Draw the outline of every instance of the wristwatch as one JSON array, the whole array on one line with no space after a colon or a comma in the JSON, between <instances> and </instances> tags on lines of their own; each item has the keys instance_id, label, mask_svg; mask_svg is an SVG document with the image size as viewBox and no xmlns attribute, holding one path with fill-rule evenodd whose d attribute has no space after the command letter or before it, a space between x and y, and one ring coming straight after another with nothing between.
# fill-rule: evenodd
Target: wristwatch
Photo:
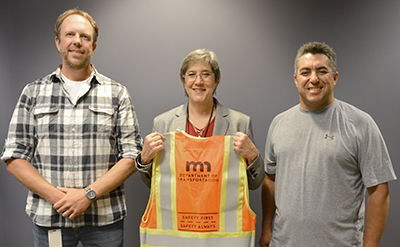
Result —
<instances>
[{"instance_id":1,"label":"wristwatch","mask_svg":"<svg viewBox=\"0 0 400 247\"><path fill-rule=\"evenodd\" d=\"M95 191L90 187L89 186L84 189L85 191L86 196L89 200L93 201L96 200L97 196Z\"/></svg>"}]
</instances>

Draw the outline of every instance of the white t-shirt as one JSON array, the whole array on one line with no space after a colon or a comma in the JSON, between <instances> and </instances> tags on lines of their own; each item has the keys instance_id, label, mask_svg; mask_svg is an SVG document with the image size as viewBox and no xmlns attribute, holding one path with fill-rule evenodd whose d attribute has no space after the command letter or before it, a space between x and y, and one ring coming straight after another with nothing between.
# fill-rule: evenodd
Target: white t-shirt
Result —
<instances>
[{"instance_id":1,"label":"white t-shirt","mask_svg":"<svg viewBox=\"0 0 400 247\"><path fill-rule=\"evenodd\" d=\"M85 94L87 93L90 88L90 81L91 81L93 77L93 72L88 79L81 81L73 81L68 79L65 75L61 73L61 76L64 83L64 87L68 93L70 97L69 97L74 106L76 104L78 99Z\"/></svg>"}]
</instances>

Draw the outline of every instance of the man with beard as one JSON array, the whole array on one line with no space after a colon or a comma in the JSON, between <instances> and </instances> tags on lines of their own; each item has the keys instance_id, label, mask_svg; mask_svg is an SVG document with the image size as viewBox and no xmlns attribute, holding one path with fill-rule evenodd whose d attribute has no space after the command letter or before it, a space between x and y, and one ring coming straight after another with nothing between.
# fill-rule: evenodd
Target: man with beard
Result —
<instances>
[{"instance_id":1,"label":"man with beard","mask_svg":"<svg viewBox=\"0 0 400 247\"><path fill-rule=\"evenodd\" d=\"M135 111L129 93L125 87L99 73L89 61L97 47L98 26L89 14L76 8L65 12L58 17L55 27L55 40L56 46L62 57L62 65L52 73L25 86L11 119L8 136L1 159L7 163L7 170L29 189L26 208L26 213L32 218L34 225L33 229L35 246L72 246L77 246L79 241L85 246L122 246L123 238L123 220L126 215L126 209L123 182L136 171L134 160L142 148L142 140Z\"/></svg>"}]
</instances>

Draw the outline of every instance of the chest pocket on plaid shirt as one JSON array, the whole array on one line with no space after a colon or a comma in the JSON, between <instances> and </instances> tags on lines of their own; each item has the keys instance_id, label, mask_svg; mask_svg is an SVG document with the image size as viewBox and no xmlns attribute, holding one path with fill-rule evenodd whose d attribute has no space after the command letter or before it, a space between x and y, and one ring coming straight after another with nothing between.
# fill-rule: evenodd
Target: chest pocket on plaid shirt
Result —
<instances>
[{"instance_id":1,"label":"chest pocket on plaid shirt","mask_svg":"<svg viewBox=\"0 0 400 247\"><path fill-rule=\"evenodd\" d=\"M37 122L37 130L38 136L48 136L50 132L51 133L54 133L59 131L61 127L57 120L57 117L59 109L57 107L53 106L41 106L39 105L34 108L33 113Z\"/></svg>"},{"instance_id":2,"label":"chest pocket on plaid shirt","mask_svg":"<svg viewBox=\"0 0 400 247\"><path fill-rule=\"evenodd\" d=\"M104 107L100 107L95 105L92 105L88 107L90 111L89 114L89 121L91 124L90 129L91 127L91 131L95 131L105 133L112 133L114 124L114 109L109 107L108 108Z\"/></svg>"}]
</instances>

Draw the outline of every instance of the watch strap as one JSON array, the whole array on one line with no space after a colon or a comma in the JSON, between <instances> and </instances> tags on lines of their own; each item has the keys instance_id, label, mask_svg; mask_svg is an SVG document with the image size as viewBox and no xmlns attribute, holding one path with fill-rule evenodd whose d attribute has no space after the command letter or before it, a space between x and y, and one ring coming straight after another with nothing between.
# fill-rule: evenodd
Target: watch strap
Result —
<instances>
[{"instance_id":1,"label":"watch strap","mask_svg":"<svg viewBox=\"0 0 400 247\"><path fill-rule=\"evenodd\" d=\"M89 200L93 201L97 199L97 197L96 193L91 187L87 186L88 187L84 188L86 196Z\"/></svg>"}]
</instances>

